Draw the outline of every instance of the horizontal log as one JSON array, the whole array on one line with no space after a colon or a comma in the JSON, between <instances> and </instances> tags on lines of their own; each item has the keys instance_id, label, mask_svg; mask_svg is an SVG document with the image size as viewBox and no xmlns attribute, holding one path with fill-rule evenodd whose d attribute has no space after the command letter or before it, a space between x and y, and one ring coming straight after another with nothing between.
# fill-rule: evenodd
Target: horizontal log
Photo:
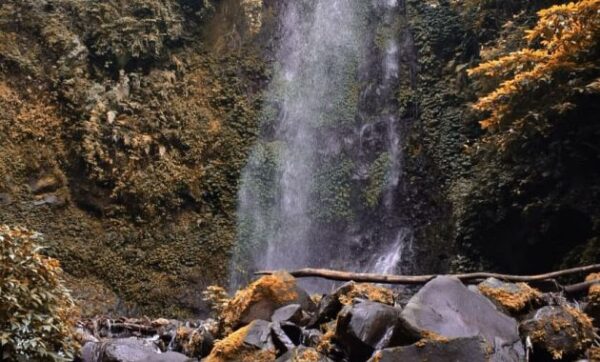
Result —
<instances>
[{"instance_id":1,"label":"horizontal log","mask_svg":"<svg viewBox=\"0 0 600 362\"><path fill-rule=\"evenodd\" d=\"M286 272L297 278L301 278L314 277L338 281L349 281L388 284L402 284L406 285L423 284L442 274L418 275L413 276L405 275L379 274L371 273L359 273L340 271L327 269L305 268ZM561 270L548 273L533 275L515 275L485 272L481 272L457 274L447 274L445 275L455 277L464 282L469 283L477 282L491 277L502 280L512 282L530 282L546 280L569 275L583 273L590 273L600 271L600 264L585 266ZM274 270L268 270L264 271L257 271L254 275L270 275L279 272Z\"/></svg>"},{"instance_id":2,"label":"horizontal log","mask_svg":"<svg viewBox=\"0 0 600 362\"><path fill-rule=\"evenodd\" d=\"M568 294L583 293L587 293L588 290L591 286L596 284L600 284L600 279L593 279L595 280L586 281L579 283L571 285L566 286L563 288L564 292Z\"/></svg>"}]
</instances>

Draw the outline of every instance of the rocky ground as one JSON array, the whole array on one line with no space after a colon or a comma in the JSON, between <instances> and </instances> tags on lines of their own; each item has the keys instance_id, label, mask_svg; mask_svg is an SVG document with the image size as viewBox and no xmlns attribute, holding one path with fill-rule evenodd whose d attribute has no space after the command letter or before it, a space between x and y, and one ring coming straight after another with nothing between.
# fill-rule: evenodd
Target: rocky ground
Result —
<instances>
[{"instance_id":1,"label":"rocky ground","mask_svg":"<svg viewBox=\"0 0 600 362\"><path fill-rule=\"evenodd\" d=\"M407 289L395 290L369 284L346 283L330 294L310 296L297 285L293 277L283 273L260 278L230 299L220 288L212 288L205 293L215 309L215 319L183 322L163 319L116 319L98 318L81 322L81 337L84 342L81 358L83 362L186 361L368 361L374 362L395 361L507 361L600 360L600 350L593 320L600 307L600 288L594 287L579 301L571 300L547 282L539 290L523 283L513 284L490 278L469 287L454 277L439 276L414 292Z\"/></svg>"}]
</instances>

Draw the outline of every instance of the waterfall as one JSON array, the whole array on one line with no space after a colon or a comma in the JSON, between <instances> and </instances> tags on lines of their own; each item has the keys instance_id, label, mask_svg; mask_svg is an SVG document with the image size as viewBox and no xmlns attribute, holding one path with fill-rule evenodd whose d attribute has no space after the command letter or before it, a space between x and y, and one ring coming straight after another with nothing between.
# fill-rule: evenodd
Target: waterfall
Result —
<instances>
[{"instance_id":1,"label":"waterfall","mask_svg":"<svg viewBox=\"0 0 600 362\"><path fill-rule=\"evenodd\" d=\"M287 2L280 13L279 45L275 57L273 77L266 96L259 139L243 172L240 186L238 214L238 240L232 260L232 286L238 286L255 269L290 269L304 267L340 268L348 270L394 272L405 262L412 239L410 226L402 215L397 215L398 191L402 176L402 137L396 96L399 79L400 49L395 28L400 5L394 0L300 0Z\"/></svg>"}]
</instances>

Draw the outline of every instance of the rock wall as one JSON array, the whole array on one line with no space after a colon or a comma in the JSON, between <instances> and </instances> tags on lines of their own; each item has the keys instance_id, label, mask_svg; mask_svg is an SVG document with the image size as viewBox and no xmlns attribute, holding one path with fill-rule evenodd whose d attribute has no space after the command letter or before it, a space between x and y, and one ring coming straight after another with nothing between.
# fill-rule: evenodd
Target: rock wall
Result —
<instances>
[{"instance_id":1,"label":"rock wall","mask_svg":"<svg viewBox=\"0 0 600 362\"><path fill-rule=\"evenodd\" d=\"M263 82L268 78L260 47L256 46L242 11L230 8L225 17L223 8L207 2L155 0L91 2L83 1L19 1L4 1L0 7L0 140L3 150L0 160L0 222L31 228L44 233L49 254L60 259L73 281L71 286L93 313L157 314L180 315L202 312L201 289L226 277L228 254L234 235L234 215L239 170L245 163L247 151L254 138ZM232 29L218 49L211 41L211 16L216 13L228 20Z\"/></svg>"}]
</instances>

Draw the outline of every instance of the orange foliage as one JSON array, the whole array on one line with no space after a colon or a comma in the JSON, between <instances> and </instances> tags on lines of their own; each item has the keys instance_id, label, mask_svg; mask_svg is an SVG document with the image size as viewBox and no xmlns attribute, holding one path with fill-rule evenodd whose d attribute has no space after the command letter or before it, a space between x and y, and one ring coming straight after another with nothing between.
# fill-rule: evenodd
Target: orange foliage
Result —
<instances>
[{"instance_id":1,"label":"orange foliage","mask_svg":"<svg viewBox=\"0 0 600 362\"><path fill-rule=\"evenodd\" d=\"M567 102L567 97L575 92L592 91L596 88L588 86L598 81L599 65L597 59L600 34L600 0L582 0L577 2L553 6L538 12L539 20L533 29L529 30L525 38L529 43L529 47L510 53L497 59L485 62L469 71L469 75L476 77L486 77L500 81L498 88L478 100L474 106L476 110L484 112L490 116L479 123L484 127L493 132L504 132L515 133L529 121L544 118L542 114L550 109L560 112L571 109L573 105Z\"/></svg>"}]
</instances>

